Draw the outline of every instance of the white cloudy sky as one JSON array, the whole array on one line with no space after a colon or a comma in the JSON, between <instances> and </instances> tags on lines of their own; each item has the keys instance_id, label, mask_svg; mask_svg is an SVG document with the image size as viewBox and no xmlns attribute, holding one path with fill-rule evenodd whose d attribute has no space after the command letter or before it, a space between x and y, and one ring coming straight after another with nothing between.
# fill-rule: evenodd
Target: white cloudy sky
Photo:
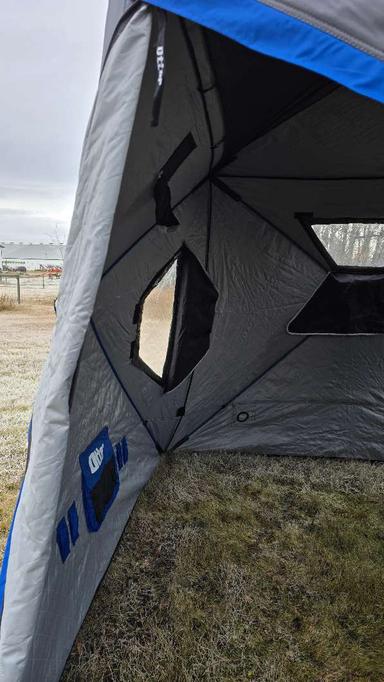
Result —
<instances>
[{"instance_id":1,"label":"white cloudy sky","mask_svg":"<svg viewBox=\"0 0 384 682\"><path fill-rule=\"evenodd\" d=\"M0 49L0 90L2 94L0 106L0 241L52 241L57 231L62 235L68 230L73 206L82 142L97 85L107 4L107 0L1 0Z\"/></svg>"}]
</instances>

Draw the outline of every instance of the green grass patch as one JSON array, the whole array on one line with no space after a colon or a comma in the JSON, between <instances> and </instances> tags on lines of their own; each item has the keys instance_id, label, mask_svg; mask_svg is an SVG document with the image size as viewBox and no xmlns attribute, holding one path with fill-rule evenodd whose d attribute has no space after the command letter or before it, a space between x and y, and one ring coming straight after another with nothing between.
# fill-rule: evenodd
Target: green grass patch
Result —
<instances>
[{"instance_id":1,"label":"green grass patch","mask_svg":"<svg viewBox=\"0 0 384 682\"><path fill-rule=\"evenodd\" d=\"M113 562L75 644L63 680L120 680L170 682L210 680L233 681L237 680L311 682L382 681L384 677L384 589L384 466L361 463L264 458L243 454L180 454L166 456L153 480L139 500Z\"/></svg>"}]
</instances>

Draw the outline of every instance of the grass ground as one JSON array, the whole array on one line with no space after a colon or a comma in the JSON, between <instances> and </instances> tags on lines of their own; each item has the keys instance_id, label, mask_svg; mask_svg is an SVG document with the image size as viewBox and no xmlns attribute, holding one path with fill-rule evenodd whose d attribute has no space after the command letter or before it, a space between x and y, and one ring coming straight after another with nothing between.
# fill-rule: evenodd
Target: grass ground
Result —
<instances>
[{"instance_id":1,"label":"grass ground","mask_svg":"<svg viewBox=\"0 0 384 682\"><path fill-rule=\"evenodd\" d=\"M383 578L384 556L384 467L361 463L277 459L229 453L221 454L171 454L164 458L157 474L140 499L111 566L77 640L65 672L64 680L187 682L198 681L317 682L384 681L384 599Z\"/></svg>"},{"instance_id":2,"label":"grass ground","mask_svg":"<svg viewBox=\"0 0 384 682\"><path fill-rule=\"evenodd\" d=\"M27 430L31 414L33 399L39 375L48 350L54 318L52 299L47 293L46 299L32 305L20 305L0 310L0 328L1 360L0 371L1 375L0 406L0 556L3 550L7 531L9 526L20 481L25 466Z\"/></svg>"},{"instance_id":3,"label":"grass ground","mask_svg":"<svg viewBox=\"0 0 384 682\"><path fill-rule=\"evenodd\" d=\"M317 461L228 453L180 453L164 456L157 473L138 502L116 554L71 653L63 678L64 682L243 682L382 682L384 678L384 466L360 462ZM36 381L47 349L54 316L50 306L39 305L0 312L0 332L2 353L0 479L0 541L3 545L25 459L25 437Z\"/></svg>"}]
</instances>

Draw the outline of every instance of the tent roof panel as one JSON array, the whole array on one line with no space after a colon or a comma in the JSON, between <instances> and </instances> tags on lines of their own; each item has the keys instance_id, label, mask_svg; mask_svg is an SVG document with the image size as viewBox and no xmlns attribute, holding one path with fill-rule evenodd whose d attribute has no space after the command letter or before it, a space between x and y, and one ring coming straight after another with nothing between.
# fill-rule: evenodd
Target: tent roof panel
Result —
<instances>
[{"instance_id":1,"label":"tent roof panel","mask_svg":"<svg viewBox=\"0 0 384 682\"><path fill-rule=\"evenodd\" d=\"M378 47L382 42L384 31L382 15L378 10L378 0L367 6L364 0L342 0L342 3L329 0L325 2L329 15L318 11L315 19L308 13L298 12L298 6L308 5L308 0L297 0L293 3L262 2L258 0L243 0L241 9L230 0L217 0L208 4L203 0L151 0L151 4L179 15L227 36L249 48L317 72L355 91L384 103L384 57ZM361 18L361 29L359 35L355 34ZM279 9L270 5L279 5Z\"/></svg>"},{"instance_id":2,"label":"tent roof panel","mask_svg":"<svg viewBox=\"0 0 384 682\"><path fill-rule=\"evenodd\" d=\"M337 37L354 46L380 59L384 58L383 44L384 22L382 0L372 0L368 3L363 0L326 0L316 3L311 0L260 0L265 4L287 13Z\"/></svg>"}]
</instances>

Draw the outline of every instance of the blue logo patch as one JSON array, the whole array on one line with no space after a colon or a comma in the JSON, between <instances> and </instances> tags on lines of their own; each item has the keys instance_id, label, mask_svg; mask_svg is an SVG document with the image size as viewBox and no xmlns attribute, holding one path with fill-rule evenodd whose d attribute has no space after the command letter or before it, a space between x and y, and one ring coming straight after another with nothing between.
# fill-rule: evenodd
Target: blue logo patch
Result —
<instances>
[{"instance_id":1,"label":"blue logo patch","mask_svg":"<svg viewBox=\"0 0 384 682\"><path fill-rule=\"evenodd\" d=\"M82 487L84 509L88 530L95 533L100 527L119 490L119 479L114 451L108 432L108 427L105 427L79 457L82 474Z\"/></svg>"}]
</instances>

